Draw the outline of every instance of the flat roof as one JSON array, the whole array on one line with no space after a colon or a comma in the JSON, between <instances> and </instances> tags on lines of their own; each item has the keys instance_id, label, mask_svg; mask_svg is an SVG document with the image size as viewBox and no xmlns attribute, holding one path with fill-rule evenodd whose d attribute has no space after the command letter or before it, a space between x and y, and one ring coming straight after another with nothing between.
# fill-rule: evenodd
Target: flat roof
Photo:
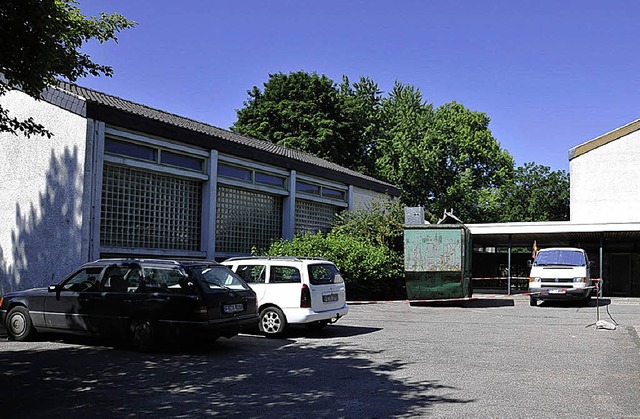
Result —
<instances>
[{"instance_id":1,"label":"flat roof","mask_svg":"<svg viewBox=\"0 0 640 419\"><path fill-rule=\"evenodd\" d=\"M539 246L567 245L581 243L599 243L601 239L609 241L625 241L640 240L640 222L634 223L577 223L569 221L559 221L555 222L492 223L486 224L466 224L472 235L474 244L499 247L509 245L530 247L535 240Z\"/></svg>"}]
</instances>

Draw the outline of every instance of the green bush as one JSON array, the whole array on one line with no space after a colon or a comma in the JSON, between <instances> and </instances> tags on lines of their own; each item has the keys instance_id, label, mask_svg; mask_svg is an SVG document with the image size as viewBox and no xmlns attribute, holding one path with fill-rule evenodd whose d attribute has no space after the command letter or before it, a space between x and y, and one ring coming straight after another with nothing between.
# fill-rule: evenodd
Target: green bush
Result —
<instances>
[{"instance_id":1,"label":"green bush","mask_svg":"<svg viewBox=\"0 0 640 419\"><path fill-rule=\"evenodd\" d=\"M335 232L331 232L325 235L319 232L296 237L289 241L282 240L273 243L264 255L269 256L288 256L321 257L334 262L342 274L345 281L349 300L370 299L381 299L404 298L403 279L403 261L399 255L382 244L375 244L364 238Z\"/></svg>"},{"instance_id":2,"label":"green bush","mask_svg":"<svg viewBox=\"0 0 640 419\"><path fill-rule=\"evenodd\" d=\"M374 244L383 245L402 256L404 243L403 242L404 205L398 201L381 201L375 200L365 209L361 209L354 211L344 211L338 215L337 222L332 231L336 233L360 237Z\"/></svg>"}]
</instances>

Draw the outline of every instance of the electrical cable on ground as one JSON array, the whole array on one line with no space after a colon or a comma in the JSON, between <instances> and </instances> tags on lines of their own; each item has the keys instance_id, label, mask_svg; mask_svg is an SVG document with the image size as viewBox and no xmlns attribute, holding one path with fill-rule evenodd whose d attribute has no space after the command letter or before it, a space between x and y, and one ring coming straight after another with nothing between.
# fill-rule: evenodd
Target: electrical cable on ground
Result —
<instances>
[{"instance_id":1,"label":"electrical cable on ground","mask_svg":"<svg viewBox=\"0 0 640 419\"><path fill-rule=\"evenodd\" d=\"M596 329L613 330L617 328L618 324L613 318L609 312L609 306L607 303L606 309L609 316L614 323L611 323L600 319L599 309L600 303L600 281L596 281L596 304L597 320L595 324Z\"/></svg>"}]
</instances>

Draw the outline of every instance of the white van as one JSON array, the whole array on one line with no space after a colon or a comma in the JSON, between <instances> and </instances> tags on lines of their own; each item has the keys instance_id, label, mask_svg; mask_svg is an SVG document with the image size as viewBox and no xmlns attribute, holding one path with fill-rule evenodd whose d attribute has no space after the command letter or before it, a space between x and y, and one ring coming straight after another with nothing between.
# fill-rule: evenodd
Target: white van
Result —
<instances>
[{"instance_id":1,"label":"white van","mask_svg":"<svg viewBox=\"0 0 640 419\"><path fill-rule=\"evenodd\" d=\"M336 321L348 313L344 280L336 266L331 262L323 259L294 257L239 257L225 260L222 264L227 266L246 281L251 288L256 292L260 319L259 330L267 336L283 335L289 324L303 324L310 328L320 329Z\"/></svg>"},{"instance_id":2,"label":"white van","mask_svg":"<svg viewBox=\"0 0 640 419\"><path fill-rule=\"evenodd\" d=\"M542 249L538 251L531 266L529 281L530 305L537 306L537 300L568 300L579 299L588 302L595 293L594 284L590 275L590 263L586 252L581 248L562 247Z\"/></svg>"}]
</instances>

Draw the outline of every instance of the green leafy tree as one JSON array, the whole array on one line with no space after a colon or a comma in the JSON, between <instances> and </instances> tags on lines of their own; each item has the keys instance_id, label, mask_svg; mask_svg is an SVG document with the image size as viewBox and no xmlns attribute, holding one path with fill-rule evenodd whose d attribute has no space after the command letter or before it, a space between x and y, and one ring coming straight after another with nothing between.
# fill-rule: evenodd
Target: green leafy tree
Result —
<instances>
[{"instance_id":1,"label":"green leafy tree","mask_svg":"<svg viewBox=\"0 0 640 419\"><path fill-rule=\"evenodd\" d=\"M428 195L432 189L432 171L437 163L435 150L429 149L429 143L425 141L427 131L433 119L434 113L432 105L424 102L421 92L412 86L396 82L388 97L382 100L381 119L381 134L376 146L376 168L379 176L398 186L402 189L401 201L410 205L420 204L424 205L434 197Z\"/></svg>"},{"instance_id":2,"label":"green leafy tree","mask_svg":"<svg viewBox=\"0 0 640 419\"><path fill-rule=\"evenodd\" d=\"M243 108L237 111L237 120L230 128L236 132L309 153L355 170L369 171L372 164L369 159L371 146L368 142L375 138L375 107L380 98L377 86L371 80L364 78L352 86L345 77L340 86L326 76L301 71L288 74L278 73L269 75L269 80L263 84L263 91L256 86L247 92L249 97Z\"/></svg>"},{"instance_id":3,"label":"green leafy tree","mask_svg":"<svg viewBox=\"0 0 640 419\"><path fill-rule=\"evenodd\" d=\"M454 213L465 222L488 222L495 221L499 204L499 187L511 178L514 165L513 159L509 153L501 147L497 140L492 136L489 126L490 118L484 113L469 110L460 104L453 102L444 105L436 110L432 124L427 134L428 148L437 156L430 161L436 161L436 170L431 172L433 186L429 192L432 201L429 207L432 212L439 214L448 209L454 209Z\"/></svg>"},{"instance_id":4,"label":"green leafy tree","mask_svg":"<svg viewBox=\"0 0 640 419\"><path fill-rule=\"evenodd\" d=\"M381 129L380 116L382 97L378 85L371 79L367 77L361 77L358 82L351 84L346 76L343 76L343 80L340 85L339 92L341 103L342 113L345 117L343 134L344 140L351 145L350 152L351 163L348 167L368 175L376 176L375 165L376 155L376 145Z\"/></svg>"},{"instance_id":5,"label":"green leafy tree","mask_svg":"<svg viewBox=\"0 0 640 419\"><path fill-rule=\"evenodd\" d=\"M569 219L570 183L568 174L562 170L553 171L547 166L537 165L531 162L517 168L512 179L501 186L500 200L502 204L500 217L498 221L504 222L553 221L565 221Z\"/></svg>"},{"instance_id":6,"label":"green leafy tree","mask_svg":"<svg viewBox=\"0 0 640 419\"><path fill-rule=\"evenodd\" d=\"M0 95L17 88L35 98L39 98L40 94L47 86L55 84L57 78L61 77L73 82L82 77L89 75L97 76L102 75L111 76L113 72L111 67L93 62L88 55L80 51L81 46L88 41L93 40L103 43L110 40L117 41L116 34L122 30L133 27L135 23L116 13L110 14L101 13L100 17L84 17L75 0L2 0L0 6ZM0 106L0 131L30 135L52 135L47 129L32 118L21 120L10 116L8 110Z\"/></svg>"},{"instance_id":7,"label":"green leafy tree","mask_svg":"<svg viewBox=\"0 0 640 419\"><path fill-rule=\"evenodd\" d=\"M442 106L434 110L432 105L423 101L421 92L412 86L396 83L388 98L382 101L383 136L378 143L377 167L381 176L402 188L402 201L409 205L423 205L437 217L445 210L453 209L455 214L465 222L476 222L493 221L499 211L499 190L501 185L510 178L513 170L513 160L507 151L502 149L488 128L490 119L486 114L468 110L463 105L453 102Z\"/></svg>"}]
</instances>

